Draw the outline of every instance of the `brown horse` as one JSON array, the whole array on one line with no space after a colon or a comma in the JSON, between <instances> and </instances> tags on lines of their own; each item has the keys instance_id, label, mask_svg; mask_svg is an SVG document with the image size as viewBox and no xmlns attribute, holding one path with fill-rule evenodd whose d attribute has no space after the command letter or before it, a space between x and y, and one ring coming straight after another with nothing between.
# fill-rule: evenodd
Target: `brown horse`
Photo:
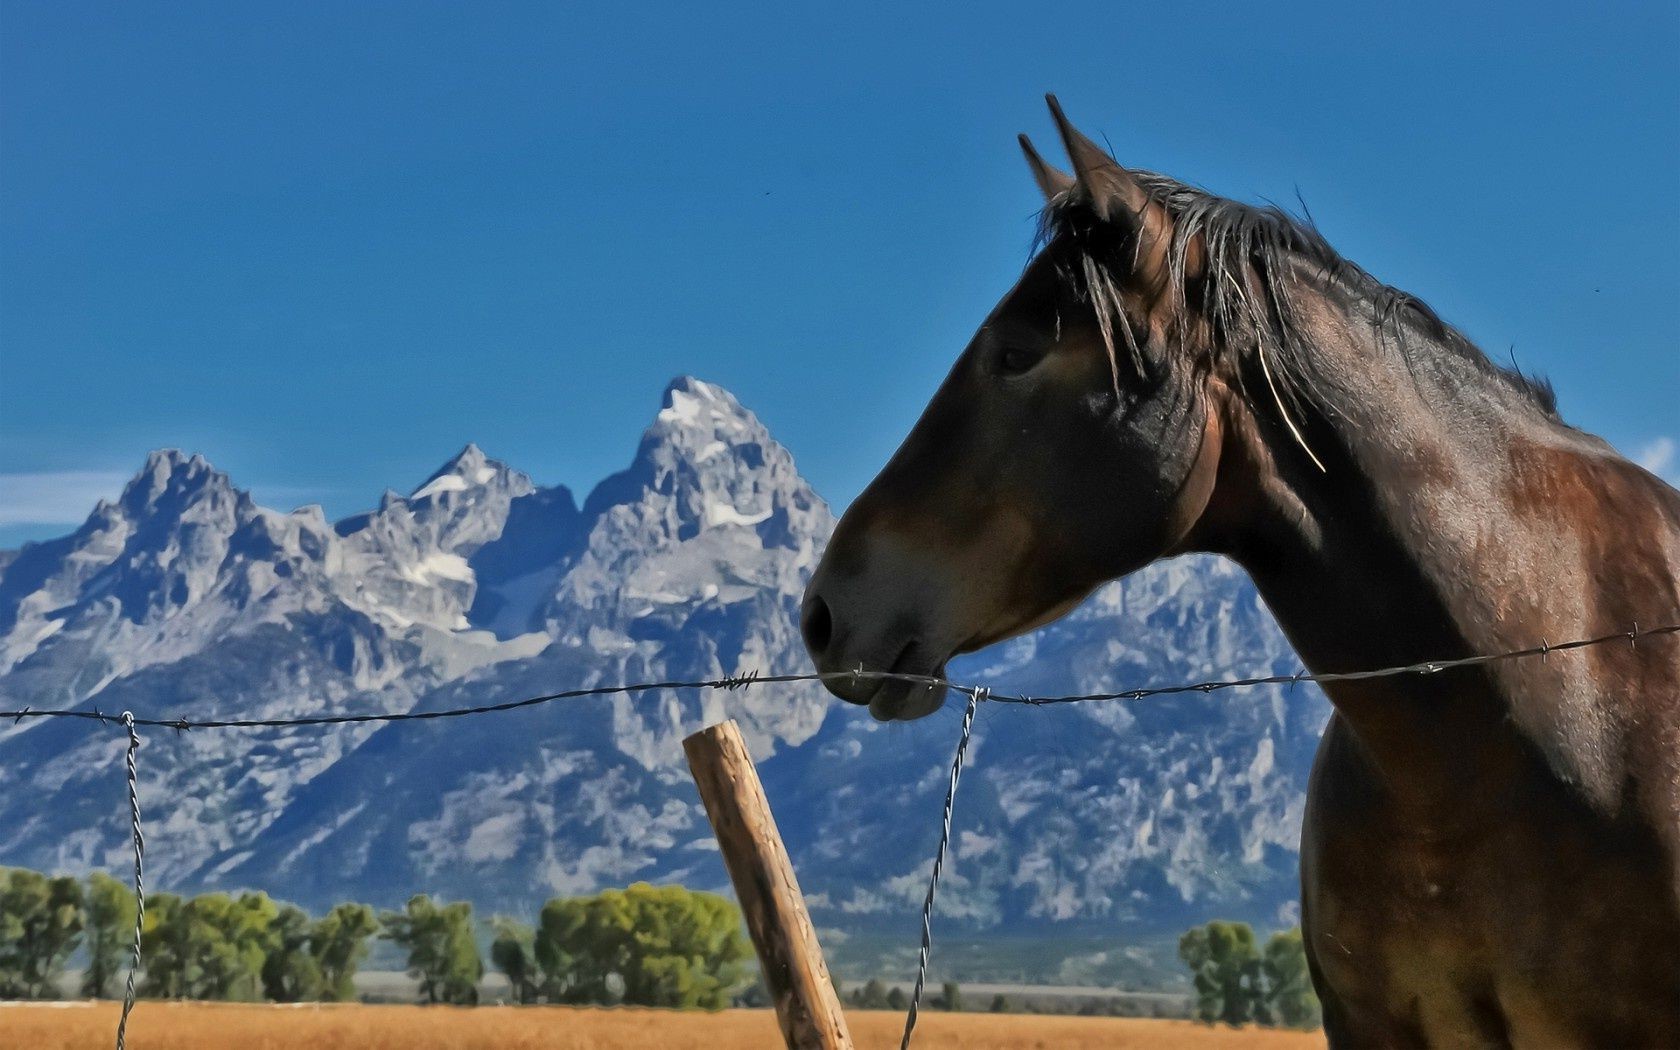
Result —
<instances>
[{"instance_id":1,"label":"brown horse","mask_svg":"<svg viewBox=\"0 0 1680 1050\"><path fill-rule=\"evenodd\" d=\"M1246 568L1298 652L1314 672L1347 671L1504 650L1672 621L1680 607L1680 493L1558 418L1548 387L1497 366L1422 304L1339 257L1304 220L1224 200L1160 175L1125 169L1070 125L1049 100L1075 174L1058 172L1021 141L1046 199L1041 251L984 323L896 455L843 517L806 595L803 629L821 671L877 670L942 675L946 660L1059 618L1100 584L1182 551L1216 551ZM1680 646L1673 635L1443 673L1340 683L1327 688L1335 708L1313 770L1302 848L1303 917L1313 976L1333 1046L1680 1046ZM921 717L941 705L942 689L863 678L829 686L882 719Z\"/></svg>"}]
</instances>

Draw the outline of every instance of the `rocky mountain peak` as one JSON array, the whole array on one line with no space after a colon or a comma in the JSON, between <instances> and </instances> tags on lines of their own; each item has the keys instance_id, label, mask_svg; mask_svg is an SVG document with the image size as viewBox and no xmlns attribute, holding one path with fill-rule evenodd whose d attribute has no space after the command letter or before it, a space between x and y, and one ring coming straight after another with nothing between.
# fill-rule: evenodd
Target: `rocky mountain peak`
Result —
<instances>
[{"instance_id":1,"label":"rocky mountain peak","mask_svg":"<svg viewBox=\"0 0 1680 1050\"><path fill-rule=\"evenodd\" d=\"M0 558L0 702L9 707L86 704L153 715L272 717L453 707L589 684L806 670L798 628L800 595L835 519L759 420L719 386L683 376L669 386L628 468L596 487L581 512L565 488L543 488L469 444L413 490L330 526L316 509L282 515L259 507L200 457L160 450L126 489L73 533ZM905 849L905 822L937 813L952 744L949 718L883 727L809 683L722 692L664 690L440 724L153 736L142 773L157 816L148 831L161 878L182 890L254 886L316 906L351 897L394 905L416 889L472 898L485 909L528 909L554 893L582 893L643 878L721 888L724 877L679 762L682 735L725 716L739 721L761 766L819 922L862 931L913 918L925 885L925 852ZM1102 933L1223 916L1287 922L1303 786L1325 707L1311 688L1047 709L989 705L977 734L953 855L955 921L982 928ZM1105 691L1163 680L1298 667L1243 574L1223 563L1184 558L1112 585L1060 622L954 665L954 676L1033 694ZM120 865L130 830L108 797L111 739L77 724L0 725L0 785L29 788L0 793L0 859L50 871Z\"/></svg>"},{"instance_id":2,"label":"rocky mountain peak","mask_svg":"<svg viewBox=\"0 0 1680 1050\"><path fill-rule=\"evenodd\" d=\"M672 382L629 467L599 484L586 501L583 514L589 529L586 558L596 561L603 571L602 586L612 577L637 574L625 558L645 566L650 559L662 560L679 549L708 552L703 561L685 556L686 569L679 573L674 565L662 565L656 575L667 584L678 576L693 576L697 594L703 583L737 577L772 549L791 553L783 569L796 572L809 569L815 546L833 524L827 507L798 474L791 455L748 410L723 388L687 376ZM734 568L724 572L722 560L734 559ZM660 593L686 593L661 586Z\"/></svg>"},{"instance_id":3,"label":"rocky mountain peak","mask_svg":"<svg viewBox=\"0 0 1680 1050\"><path fill-rule=\"evenodd\" d=\"M479 551L503 538L513 504L538 490L527 475L489 457L474 444L467 445L405 498L387 491L377 510L341 521L335 531L343 539L344 581L342 592L352 606L401 629L418 623L450 631L467 629L480 582L471 560Z\"/></svg>"},{"instance_id":4,"label":"rocky mountain peak","mask_svg":"<svg viewBox=\"0 0 1680 1050\"><path fill-rule=\"evenodd\" d=\"M644 433L635 458L626 470L604 481L589 495L584 508L585 518L603 517L634 505L641 520L661 519L671 538L680 542L714 528L754 528L776 518L779 509L789 508L801 515L822 505L797 472L791 454L771 436L766 427L730 393L719 386L686 376L673 380L666 389L660 410Z\"/></svg>"},{"instance_id":5,"label":"rocky mountain peak","mask_svg":"<svg viewBox=\"0 0 1680 1050\"><path fill-rule=\"evenodd\" d=\"M234 488L228 476L214 469L202 455L185 453L177 449L161 449L149 453L140 471L128 482L116 504L133 521L162 514L176 516L189 504L206 497L240 497L245 495Z\"/></svg>"},{"instance_id":6,"label":"rocky mountain peak","mask_svg":"<svg viewBox=\"0 0 1680 1050\"><path fill-rule=\"evenodd\" d=\"M728 460L718 460L723 454L737 448L775 443L758 418L723 388L685 375L674 380L667 386L660 409L645 432L633 467L646 466L656 470L682 464L697 468L713 463L713 469L727 465ZM747 469L755 469L759 457L748 455Z\"/></svg>"},{"instance_id":7,"label":"rocky mountain peak","mask_svg":"<svg viewBox=\"0 0 1680 1050\"><path fill-rule=\"evenodd\" d=\"M491 459L475 444L470 443L431 475L406 498L410 501L435 499L449 493L467 492L500 484L514 490L514 495L523 495L534 488L529 478L521 472L515 471L498 461Z\"/></svg>"}]
</instances>

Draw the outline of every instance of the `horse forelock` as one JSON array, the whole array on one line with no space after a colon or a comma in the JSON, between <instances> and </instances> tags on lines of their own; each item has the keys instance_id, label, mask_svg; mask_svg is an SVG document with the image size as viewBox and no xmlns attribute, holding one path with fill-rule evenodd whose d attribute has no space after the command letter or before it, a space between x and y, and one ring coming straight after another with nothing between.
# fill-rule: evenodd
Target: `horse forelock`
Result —
<instances>
[{"instance_id":1,"label":"horse forelock","mask_svg":"<svg viewBox=\"0 0 1680 1050\"><path fill-rule=\"evenodd\" d=\"M1165 289L1160 291L1175 352L1187 350L1187 337L1200 323L1210 335L1209 346L1193 348L1216 364L1237 365L1249 357L1265 375L1286 415L1306 403L1332 405L1334 381L1309 338L1304 296L1330 297L1351 314L1363 313L1371 319L1375 344L1398 348L1410 367L1416 355L1434 349L1466 361L1506 393L1551 419L1558 419L1554 390L1548 382L1495 362L1419 298L1387 285L1338 253L1321 234L1304 205L1298 215L1271 204L1257 206L1224 198L1158 173L1134 170L1130 173L1172 220ZM1042 210L1034 250L1065 253L1057 270L1096 311L1117 377L1122 366L1141 372L1146 365L1120 294L1128 285L1135 232L1099 237L1099 223L1076 193L1064 192ZM1130 360L1122 361L1111 333L1118 329ZM1191 274L1192 245L1199 243L1199 273Z\"/></svg>"}]
</instances>

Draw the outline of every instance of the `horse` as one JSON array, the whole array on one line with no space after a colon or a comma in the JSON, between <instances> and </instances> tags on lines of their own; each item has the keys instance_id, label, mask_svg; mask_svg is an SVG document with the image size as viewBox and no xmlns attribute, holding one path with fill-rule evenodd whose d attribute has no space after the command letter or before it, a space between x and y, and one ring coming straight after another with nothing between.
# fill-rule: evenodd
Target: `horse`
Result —
<instances>
[{"instance_id":1,"label":"horse","mask_svg":"<svg viewBox=\"0 0 1680 1050\"><path fill-rule=\"evenodd\" d=\"M1019 141L1045 201L1035 255L986 319L896 453L843 515L810 581L800 614L805 645L831 691L883 720L925 717L945 701L944 685L846 675L855 669L942 678L947 660L1057 620L1099 586L1164 557L1207 551L1236 561L1249 575L1298 654L1313 673L1346 672L1492 653L1657 624L1680 610L1680 492L1561 419L1549 384L1496 364L1417 298L1387 286L1335 252L1307 217L1231 201L1160 174L1126 168L1074 127L1051 95L1047 99L1073 172L1046 163L1024 134ZM1327 684L1332 710L1310 776L1300 854L1303 932L1330 1046L1680 1046L1680 644L1670 635L1447 670Z\"/></svg>"}]
</instances>

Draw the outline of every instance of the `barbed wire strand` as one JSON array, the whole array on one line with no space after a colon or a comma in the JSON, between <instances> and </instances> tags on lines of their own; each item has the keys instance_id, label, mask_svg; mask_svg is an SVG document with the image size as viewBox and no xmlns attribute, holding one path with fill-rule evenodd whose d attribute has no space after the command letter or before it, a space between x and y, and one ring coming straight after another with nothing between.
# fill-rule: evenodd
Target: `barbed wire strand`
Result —
<instances>
[{"instance_id":1,"label":"barbed wire strand","mask_svg":"<svg viewBox=\"0 0 1680 1050\"><path fill-rule=\"evenodd\" d=\"M988 691L982 686L969 693L944 799L941 830L921 914L921 938L917 975L908 1006L900 1050L908 1050L916 1023L921 999L924 993L932 943L932 916L937 889L941 878L952 829L954 801L967 750L971 739L977 708L985 700Z\"/></svg>"},{"instance_id":2,"label":"barbed wire strand","mask_svg":"<svg viewBox=\"0 0 1680 1050\"><path fill-rule=\"evenodd\" d=\"M131 712L123 711L121 721L129 736L125 760L134 852L134 879L136 911L131 960L126 980L123 1004L115 1041L116 1050L125 1050L127 1024L135 1002L137 972L142 962L142 936L145 902L143 871L144 853L144 841L138 795L137 754L141 741L135 727L135 720Z\"/></svg>"},{"instance_id":3,"label":"barbed wire strand","mask_svg":"<svg viewBox=\"0 0 1680 1050\"><path fill-rule=\"evenodd\" d=\"M124 710L118 720L128 733L126 768L135 860L136 920L133 951L116 1039L117 1050L125 1050L126 1026L134 1004L136 972L140 968L144 909L144 844L138 796L136 754L141 742L135 727L158 727L179 730L234 728L278 728L417 721L510 711L570 699L626 695L659 690L738 689L765 684L876 680L945 687L968 697L944 804L941 833L922 913L922 935L917 975L900 1050L908 1049L918 1013L930 957L933 904L948 848L956 788L972 734L975 714L981 701L1040 706L1111 700L1135 701L1151 697L1269 685L1321 684L1415 674L1433 674L1452 669L1534 657L1621 641L1635 647L1642 638L1680 634L1680 622L1642 630L1636 622L1629 630L1553 644L1547 643L1496 653L1418 662L1363 671L1257 676L1098 693L1039 697L995 693L987 687L961 684L941 677L894 672L863 671L764 675L755 670L722 678L660 681L573 689L496 704L425 711L392 712L279 719L210 719L206 720L139 718ZM74 718L109 724L111 718L98 710L25 708L0 712L0 718L11 718L15 726L27 718Z\"/></svg>"},{"instance_id":4,"label":"barbed wire strand","mask_svg":"<svg viewBox=\"0 0 1680 1050\"><path fill-rule=\"evenodd\" d=\"M431 720L516 710L565 700L635 694L648 691L711 689L735 690L759 685L822 682L892 681L946 688L965 695L980 687L936 676L859 669L845 672L763 674L753 671L737 675L706 679L654 681L573 689L495 704L432 710L263 719L134 718L134 725L178 730L246 728L280 728ZM1106 692L1052 696L1009 694L988 690L988 702L1041 706L1114 700L1131 701L1160 696L1270 685L1321 684L1415 674L1431 674L1454 669L1551 654L1619 641L1635 644L1641 639L1680 633L1680 622L1652 628L1633 627L1629 630L1559 643L1547 643L1491 654L1431 660L1370 670L1245 677ZM109 723L112 717L95 710L25 708L0 712L0 719L73 718Z\"/></svg>"}]
</instances>

